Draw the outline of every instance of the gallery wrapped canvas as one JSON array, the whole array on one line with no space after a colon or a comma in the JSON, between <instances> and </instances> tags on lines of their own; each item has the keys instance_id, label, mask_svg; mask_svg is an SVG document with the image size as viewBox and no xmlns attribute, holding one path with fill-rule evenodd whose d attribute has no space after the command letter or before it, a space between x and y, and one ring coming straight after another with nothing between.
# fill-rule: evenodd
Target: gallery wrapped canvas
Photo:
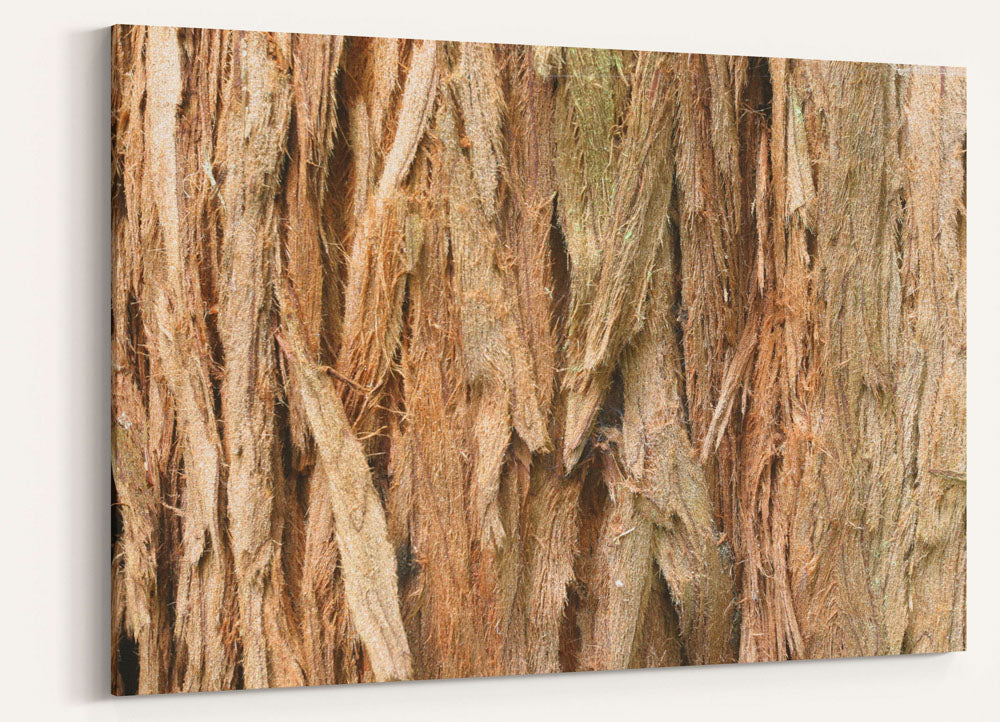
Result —
<instances>
[{"instance_id":1,"label":"gallery wrapped canvas","mask_svg":"<svg viewBox=\"0 0 1000 722\"><path fill-rule=\"evenodd\" d=\"M112 691L157 693L951 651L966 646L966 348L965 75L956 68L132 26L112 29Z\"/></svg>"}]
</instances>

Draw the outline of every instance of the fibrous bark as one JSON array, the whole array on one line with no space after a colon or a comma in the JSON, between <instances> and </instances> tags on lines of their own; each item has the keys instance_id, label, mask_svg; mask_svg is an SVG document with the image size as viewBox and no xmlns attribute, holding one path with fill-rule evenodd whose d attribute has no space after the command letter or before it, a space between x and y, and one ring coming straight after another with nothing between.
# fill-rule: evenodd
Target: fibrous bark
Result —
<instances>
[{"instance_id":1,"label":"fibrous bark","mask_svg":"<svg viewBox=\"0 0 1000 722\"><path fill-rule=\"evenodd\" d=\"M113 33L112 146L112 477L115 498L112 608L113 690L147 693L941 651L965 646L965 79L956 69L719 56L118 26Z\"/></svg>"}]
</instances>

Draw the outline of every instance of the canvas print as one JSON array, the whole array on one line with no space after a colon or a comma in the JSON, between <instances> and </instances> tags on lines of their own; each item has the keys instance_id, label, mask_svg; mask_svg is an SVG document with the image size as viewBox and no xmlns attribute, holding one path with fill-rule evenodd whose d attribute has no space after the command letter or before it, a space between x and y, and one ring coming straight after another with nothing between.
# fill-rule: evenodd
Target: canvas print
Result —
<instances>
[{"instance_id":1,"label":"canvas print","mask_svg":"<svg viewBox=\"0 0 1000 722\"><path fill-rule=\"evenodd\" d=\"M112 30L112 685L118 695L940 652L966 647L966 80L961 68L133 26Z\"/></svg>"}]
</instances>

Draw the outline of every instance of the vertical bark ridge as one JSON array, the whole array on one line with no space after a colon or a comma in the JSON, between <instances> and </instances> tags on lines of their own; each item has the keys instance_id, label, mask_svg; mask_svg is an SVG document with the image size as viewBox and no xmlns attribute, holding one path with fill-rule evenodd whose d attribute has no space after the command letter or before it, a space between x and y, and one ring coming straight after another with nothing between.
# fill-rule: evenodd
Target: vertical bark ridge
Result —
<instances>
[{"instance_id":1,"label":"vertical bark ridge","mask_svg":"<svg viewBox=\"0 0 1000 722\"><path fill-rule=\"evenodd\" d=\"M566 377L563 381L567 414L564 461L571 469L583 452L583 447L624 344L642 326L644 297L672 194L673 160L670 154L652 152L666 142L673 129L667 54L640 53L632 57L594 55L579 63L576 52L567 51L566 71L581 74L569 80L561 101L560 128L561 144L557 164L560 192L569 201L563 226L569 243L572 283L567 338ZM621 98L614 97L619 82L615 74L621 74ZM591 115L589 103L600 110ZM604 125L589 128L597 119Z\"/></svg>"},{"instance_id":2,"label":"vertical bark ridge","mask_svg":"<svg viewBox=\"0 0 1000 722\"><path fill-rule=\"evenodd\" d=\"M394 557L389 541L385 515L360 443L351 428L330 374L309 356L296 315L285 310L291 308L290 291L278 284L279 301L283 311L283 332L278 341L302 390L303 404L317 451L319 482L327 486L327 494L320 497L332 507L335 533L344 583L346 605L350 612L352 624L362 641L375 679L379 681L406 679L412 677L412 660L400 612Z\"/></svg>"},{"instance_id":3,"label":"vertical bark ridge","mask_svg":"<svg viewBox=\"0 0 1000 722\"><path fill-rule=\"evenodd\" d=\"M401 92L398 113L393 119L386 108L372 106L372 102L383 102L391 96L384 83L375 85L368 100L362 88L357 103L352 107L350 134L355 160L352 222L349 231L341 338L335 368L345 380L343 391L347 415L365 440L377 430L379 405L383 400L380 392L388 377L400 340L406 259L402 219L405 203L401 188L430 119L439 90L438 44L432 41L411 42L406 78ZM388 135L391 119L396 120L388 149L381 142ZM370 71L381 78L389 69L383 68ZM371 62L384 61L385 53L375 54Z\"/></svg>"},{"instance_id":4,"label":"vertical bark ridge","mask_svg":"<svg viewBox=\"0 0 1000 722\"><path fill-rule=\"evenodd\" d=\"M891 574L906 546L907 520L903 468L907 453L897 432L896 397L888 391L897 384L901 326L899 258L896 234L901 218L900 191L901 176L897 140L900 122L894 70L874 65L795 63L791 82L795 90L793 113L803 113L810 156L818 159L812 227L815 231L812 289L814 331L822 341L813 348L809 361L817 366L815 388L806 398L810 439L798 485L796 518L791 531L789 561L793 601L803 638L804 656L851 656L897 651L901 632L892 615L903 600Z\"/></svg>"},{"instance_id":5,"label":"vertical bark ridge","mask_svg":"<svg viewBox=\"0 0 1000 722\"><path fill-rule=\"evenodd\" d=\"M673 308L678 295L677 282L679 263L674 256L673 229L668 230L651 281L649 308L644 327L628 350L622 366L624 385L624 414L620 445L623 464L628 471L627 486L639 513L633 525L636 529L647 528L646 555L656 560L657 566L667 582L679 621L679 630L688 662L698 664L734 661L736 640L734 590L731 550L716 529L706 468L697 460L684 417L682 356L677 340L680 334Z\"/></svg>"},{"instance_id":6,"label":"vertical bark ridge","mask_svg":"<svg viewBox=\"0 0 1000 722\"><path fill-rule=\"evenodd\" d=\"M463 451L469 411L459 350L460 310L451 286L448 201L451 182L444 139L428 145L414 167L417 193L413 202L420 211L411 230L416 256L410 287L407 337L402 354L403 395L405 410L402 436L410 498L409 533L412 558L416 568L415 579L405 601L423 652L417 675L424 677L456 677L472 675L479 667L482 651L481 613L474 590L473 534L467 504L471 460ZM452 109L443 104L438 109L433 122L433 137L437 138L442 124L452 123Z\"/></svg>"},{"instance_id":7,"label":"vertical bark ridge","mask_svg":"<svg viewBox=\"0 0 1000 722\"><path fill-rule=\"evenodd\" d=\"M164 372L176 407L183 447L184 482L182 506L183 546L177 593L175 632L185 649L183 689L223 689L233 685L237 653L227 628L231 625L233 591L221 524L222 451L210 372L211 353L205 319L207 309L200 283L199 261L214 250L198 228L212 213L204 206L210 184L212 135L181 133L180 120L207 131L201 124L218 96L218 66L211 63L207 73L189 78L195 98L186 105L187 113L181 117L182 92L185 84L181 40L176 29L150 28L146 49L146 74L156 80L147 84L144 133L147 143L141 205L150 212L143 218L144 274L151 292L145 317L152 351ZM219 36L204 36L209 63L218 57Z\"/></svg>"},{"instance_id":8,"label":"vertical bark ridge","mask_svg":"<svg viewBox=\"0 0 1000 722\"><path fill-rule=\"evenodd\" d=\"M274 190L280 183L284 166L283 151L292 109L292 95L289 79L290 37L249 34L232 36L233 68L221 100L216 165L227 168L221 191L220 283L218 291L218 329L224 365L220 390L224 445L228 469L226 518L233 555L239 601L243 683L250 688L300 685L304 682L282 607L285 587L276 550L281 538L272 528L276 510L274 500L283 485L281 469L276 465L275 426L276 380L273 335L274 318L271 261L278 243L278 199Z\"/></svg>"},{"instance_id":9,"label":"vertical bark ridge","mask_svg":"<svg viewBox=\"0 0 1000 722\"><path fill-rule=\"evenodd\" d=\"M903 233L906 330L911 337L922 368L913 484L914 488L915 540L908 571L914 582L907 591L908 616L902 649L909 652L956 650L965 648L965 522L966 447L965 418L966 379L965 128L965 80L948 69L928 68L912 74L903 103L904 123L904 185L907 195L907 215Z\"/></svg>"}]
</instances>

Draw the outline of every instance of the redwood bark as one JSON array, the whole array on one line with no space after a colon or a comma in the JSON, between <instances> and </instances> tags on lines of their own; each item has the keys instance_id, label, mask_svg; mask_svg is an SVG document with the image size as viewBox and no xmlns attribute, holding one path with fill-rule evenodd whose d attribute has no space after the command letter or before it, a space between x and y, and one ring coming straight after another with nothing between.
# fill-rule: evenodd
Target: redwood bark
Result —
<instances>
[{"instance_id":1,"label":"redwood bark","mask_svg":"<svg viewBox=\"0 0 1000 722\"><path fill-rule=\"evenodd\" d=\"M958 69L659 53L119 26L113 30L112 478L116 502L112 601L113 691L146 693L944 651L965 647L965 77ZM119 651L135 643L137 670Z\"/></svg>"}]
</instances>

